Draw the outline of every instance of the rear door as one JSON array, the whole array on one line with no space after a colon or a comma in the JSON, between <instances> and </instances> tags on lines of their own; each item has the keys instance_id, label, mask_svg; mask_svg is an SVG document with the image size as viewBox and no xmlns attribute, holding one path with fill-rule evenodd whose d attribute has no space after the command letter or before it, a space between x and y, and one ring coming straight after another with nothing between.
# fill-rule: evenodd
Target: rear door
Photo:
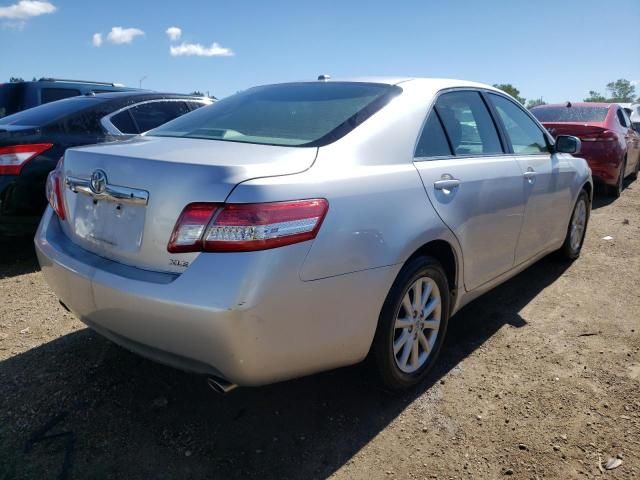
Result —
<instances>
[{"instance_id":1,"label":"rear door","mask_svg":"<svg viewBox=\"0 0 640 480\"><path fill-rule=\"evenodd\" d=\"M487 97L494 108L495 114L505 133L508 142L523 173L522 184L525 192L526 206L524 222L516 250L515 263L519 264L531 258L564 238L572 205L571 186L576 173L564 155L552 155L544 132L525 110L507 97L489 92Z\"/></svg>"},{"instance_id":2,"label":"rear door","mask_svg":"<svg viewBox=\"0 0 640 480\"><path fill-rule=\"evenodd\" d=\"M455 90L441 94L428 116L415 152L415 164L420 174L431 203L443 220L455 234L463 250L465 286L467 290L472 290L513 268L515 251L522 223L525 206L522 172L514 157L506 151L497 132L496 126L480 93L474 90Z\"/></svg>"}]
</instances>

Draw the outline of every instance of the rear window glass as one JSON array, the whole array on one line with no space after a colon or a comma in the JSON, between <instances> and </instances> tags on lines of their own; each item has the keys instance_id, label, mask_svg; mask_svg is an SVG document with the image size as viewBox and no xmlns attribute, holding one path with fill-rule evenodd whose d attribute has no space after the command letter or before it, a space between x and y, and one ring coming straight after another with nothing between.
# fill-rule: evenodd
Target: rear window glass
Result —
<instances>
[{"instance_id":1,"label":"rear window glass","mask_svg":"<svg viewBox=\"0 0 640 480\"><path fill-rule=\"evenodd\" d=\"M10 84L0 84L0 118L13 114L21 110L21 106L23 86L20 84Z\"/></svg>"},{"instance_id":2,"label":"rear window glass","mask_svg":"<svg viewBox=\"0 0 640 480\"><path fill-rule=\"evenodd\" d=\"M580 107L574 106L570 107L560 106L545 106L543 107L537 107L530 110L533 115L541 122L601 122L605 120L609 109L608 107Z\"/></svg>"},{"instance_id":3,"label":"rear window glass","mask_svg":"<svg viewBox=\"0 0 640 480\"><path fill-rule=\"evenodd\" d=\"M151 131L147 135L195 138L288 146L318 146L330 143L345 135L386 104L390 99L402 90L398 87L382 84L351 82L318 82L285 84L257 87L244 91L188 114Z\"/></svg>"},{"instance_id":4,"label":"rear window glass","mask_svg":"<svg viewBox=\"0 0 640 480\"><path fill-rule=\"evenodd\" d=\"M44 126L69 114L74 113L83 109L93 107L104 100L93 97L75 97L42 105L20 112L5 117L0 119L0 125Z\"/></svg>"},{"instance_id":5,"label":"rear window glass","mask_svg":"<svg viewBox=\"0 0 640 480\"><path fill-rule=\"evenodd\" d=\"M131 114L137 125L140 132L145 132L157 127L174 119L190 111L185 102L179 101L153 101L135 106L130 109Z\"/></svg>"}]
</instances>

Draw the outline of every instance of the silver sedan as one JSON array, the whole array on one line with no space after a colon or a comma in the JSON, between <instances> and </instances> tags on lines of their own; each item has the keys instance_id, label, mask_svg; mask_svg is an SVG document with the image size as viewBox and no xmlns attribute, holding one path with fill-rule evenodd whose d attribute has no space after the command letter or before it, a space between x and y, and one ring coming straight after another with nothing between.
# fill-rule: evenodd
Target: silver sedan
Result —
<instances>
[{"instance_id":1,"label":"silver sedan","mask_svg":"<svg viewBox=\"0 0 640 480\"><path fill-rule=\"evenodd\" d=\"M464 305L553 251L570 260L579 256L589 217L593 186L587 162L579 158L580 140L562 135L554 141L527 110L503 92L486 85L457 80L398 78L335 81L322 78L318 81L270 85L251 88L179 118L128 142L69 149L47 182L50 207L42 219L35 241L42 272L62 303L91 328L124 347L159 362L207 375L215 389L227 391L237 385L260 385L360 362L370 355L384 385L396 389L412 386L424 379L440 351L450 317Z\"/></svg>"}]
</instances>

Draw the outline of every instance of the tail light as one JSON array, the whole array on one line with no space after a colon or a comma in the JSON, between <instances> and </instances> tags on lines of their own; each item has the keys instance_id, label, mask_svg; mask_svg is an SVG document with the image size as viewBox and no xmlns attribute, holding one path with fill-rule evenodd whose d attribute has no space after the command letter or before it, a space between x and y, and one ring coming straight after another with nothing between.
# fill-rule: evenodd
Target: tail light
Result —
<instances>
[{"instance_id":1,"label":"tail light","mask_svg":"<svg viewBox=\"0 0 640 480\"><path fill-rule=\"evenodd\" d=\"M33 158L39 155L53 146L52 144L27 144L23 145L16 145L4 147L0 147L0 174L11 175L18 175L26 163Z\"/></svg>"},{"instance_id":2,"label":"tail light","mask_svg":"<svg viewBox=\"0 0 640 480\"><path fill-rule=\"evenodd\" d=\"M192 203L186 206L176 223L167 248L170 253L203 251L212 252L232 252L264 250L297 243L315 238L328 209L328 202L324 199L312 199L295 201L247 204Z\"/></svg>"},{"instance_id":3,"label":"tail light","mask_svg":"<svg viewBox=\"0 0 640 480\"><path fill-rule=\"evenodd\" d=\"M49 173L46 184L46 194L48 201L52 208L61 220L64 220L66 216L63 197L62 174L62 170L63 156L59 161L57 167Z\"/></svg>"},{"instance_id":4,"label":"tail light","mask_svg":"<svg viewBox=\"0 0 640 480\"><path fill-rule=\"evenodd\" d=\"M605 130L604 132L589 134L580 135L580 140L584 142L611 142L617 140L617 136L615 132L609 130Z\"/></svg>"}]
</instances>

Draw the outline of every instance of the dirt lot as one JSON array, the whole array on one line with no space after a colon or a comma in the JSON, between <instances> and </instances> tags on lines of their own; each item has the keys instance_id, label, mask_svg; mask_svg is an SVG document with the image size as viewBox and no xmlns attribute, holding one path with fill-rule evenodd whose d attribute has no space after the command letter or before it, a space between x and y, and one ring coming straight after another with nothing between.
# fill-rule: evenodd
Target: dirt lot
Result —
<instances>
[{"instance_id":1,"label":"dirt lot","mask_svg":"<svg viewBox=\"0 0 640 480\"><path fill-rule=\"evenodd\" d=\"M453 320L441 360L429 383L398 398L379 390L371 383L364 365L258 389L240 389L223 398L207 388L201 378L148 362L100 338L63 310L42 279L31 246L14 242L0 247L0 478L125 478L129 479L246 478L462 478L640 478L640 182L634 183L613 203L597 199L582 258L568 266L547 258L463 310ZM602 474L598 464L619 455L623 464Z\"/></svg>"}]
</instances>

